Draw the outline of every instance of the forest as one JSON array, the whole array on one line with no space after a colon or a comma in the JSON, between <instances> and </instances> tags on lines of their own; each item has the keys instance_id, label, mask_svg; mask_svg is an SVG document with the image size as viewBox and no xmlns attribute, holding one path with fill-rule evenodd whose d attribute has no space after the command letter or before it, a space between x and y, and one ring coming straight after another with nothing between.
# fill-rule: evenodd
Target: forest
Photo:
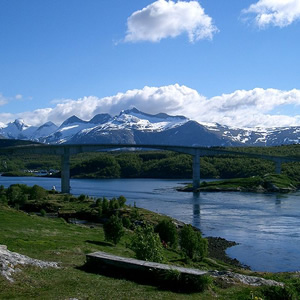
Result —
<instances>
[{"instance_id":1,"label":"forest","mask_svg":"<svg viewBox=\"0 0 300 300\"><path fill-rule=\"evenodd\" d=\"M168 151L120 151L93 153L85 153L71 156L70 162L72 178L159 178L182 179L188 179L192 177L192 156ZM268 173L274 173L275 169L274 163L266 160L233 155L221 155L223 156L205 157L201 157L200 161L201 171L201 178L243 178L253 176L261 176ZM56 156L42 155L0 155L0 172L4 175L11 176L20 175L30 175L25 171L32 170L48 170L53 169L59 171L52 176L60 176L60 157ZM300 158L300 145L287 145L289 146L267 147L253 147L225 148L229 150L234 151ZM282 164L282 173L300 181L300 162L291 162Z\"/></svg>"}]
</instances>

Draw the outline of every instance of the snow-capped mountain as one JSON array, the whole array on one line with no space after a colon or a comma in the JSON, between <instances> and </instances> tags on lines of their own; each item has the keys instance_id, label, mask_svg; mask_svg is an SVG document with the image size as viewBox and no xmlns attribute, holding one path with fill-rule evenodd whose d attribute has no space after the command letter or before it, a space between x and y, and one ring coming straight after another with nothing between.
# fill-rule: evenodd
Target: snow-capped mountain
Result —
<instances>
[{"instance_id":1,"label":"snow-capped mountain","mask_svg":"<svg viewBox=\"0 0 300 300\"><path fill-rule=\"evenodd\" d=\"M233 128L215 123L200 123L189 119L183 116L171 116L164 113L153 115L145 113L134 108L122 111L119 115L113 117L108 114L97 114L90 121L85 121L75 116L73 116L64 121L58 128L53 122L48 122L39 127L27 125L23 121L19 119L6 125L0 125L0 136L11 139L18 139L38 141L45 143L55 144L72 143L80 144L95 143L118 143L141 144L195 145L204 146L272 146L284 144L300 144L300 127L295 126L293 127L262 129L263 128L251 129L247 129Z\"/></svg>"},{"instance_id":2,"label":"snow-capped mountain","mask_svg":"<svg viewBox=\"0 0 300 300\"><path fill-rule=\"evenodd\" d=\"M6 125L0 127L0 134L6 138L13 139L29 139L32 135L37 129L37 127L26 124L25 123L22 119L17 119L13 122L11 122Z\"/></svg>"},{"instance_id":3,"label":"snow-capped mountain","mask_svg":"<svg viewBox=\"0 0 300 300\"><path fill-rule=\"evenodd\" d=\"M4 125L0 126L0 135L4 137L5 138L12 139L35 140L39 140L43 137L47 136L57 129L57 127L54 123L50 122L48 122L43 125L39 127L33 126L31 126L27 124L21 119L17 119L13 122L11 122L6 125Z\"/></svg>"}]
</instances>

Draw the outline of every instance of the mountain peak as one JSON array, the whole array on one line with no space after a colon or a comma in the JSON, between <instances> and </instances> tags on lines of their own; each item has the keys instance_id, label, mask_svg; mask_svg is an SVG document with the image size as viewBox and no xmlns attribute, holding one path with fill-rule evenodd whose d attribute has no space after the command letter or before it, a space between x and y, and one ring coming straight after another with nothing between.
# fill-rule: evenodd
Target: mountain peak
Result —
<instances>
[{"instance_id":1,"label":"mountain peak","mask_svg":"<svg viewBox=\"0 0 300 300\"><path fill-rule=\"evenodd\" d=\"M127 114L137 116L137 117L142 116L149 118L164 119L174 119L187 120L189 119L181 115L171 116L165 113L151 114L145 113L141 111L134 107L133 108L125 110L122 110L119 116L120 116L123 114Z\"/></svg>"},{"instance_id":2,"label":"mountain peak","mask_svg":"<svg viewBox=\"0 0 300 300\"><path fill-rule=\"evenodd\" d=\"M133 108L125 110L122 110L120 114L120 115L123 114L132 114L130 113L144 114L144 113L139 110L135 107L133 107Z\"/></svg>"},{"instance_id":3,"label":"mountain peak","mask_svg":"<svg viewBox=\"0 0 300 300\"><path fill-rule=\"evenodd\" d=\"M61 127L64 126L76 123L86 123L86 121L81 120L81 119L74 115L70 117L61 124Z\"/></svg>"},{"instance_id":4,"label":"mountain peak","mask_svg":"<svg viewBox=\"0 0 300 300\"><path fill-rule=\"evenodd\" d=\"M105 113L101 114L98 114L93 117L88 123L97 124L103 124L107 122L112 118L109 114Z\"/></svg>"},{"instance_id":5,"label":"mountain peak","mask_svg":"<svg viewBox=\"0 0 300 300\"><path fill-rule=\"evenodd\" d=\"M24 127L26 128L30 126L26 124L25 124L24 120L19 118L17 119L12 123L17 127L18 130L22 131L24 128Z\"/></svg>"}]
</instances>

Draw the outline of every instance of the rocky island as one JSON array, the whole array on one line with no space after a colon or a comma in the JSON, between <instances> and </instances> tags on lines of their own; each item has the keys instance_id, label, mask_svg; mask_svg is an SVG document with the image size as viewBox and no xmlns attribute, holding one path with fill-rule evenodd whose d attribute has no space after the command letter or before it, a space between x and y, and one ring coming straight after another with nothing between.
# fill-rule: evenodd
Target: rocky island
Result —
<instances>
[{"instance_id":1,"label":"rocky island","mask_svg":"<svg viewBox=\"0 0 300 300\"><path fill-rule=\"evenodd\" d=\"M190 192L197 192L201 191L220 192L232 191L243 192L251 192L270 193L268 192L283 193L294 192L298 190L300 186L299 182L285 175L281 174L267 174L263 176L254 176L247 178L239 178L223 180L213 181L209 182L205 181L201 182L200 187L195 190L191 184L187 185L182 188L178 188L177 191Z\"/></svg>"}]
</instances>

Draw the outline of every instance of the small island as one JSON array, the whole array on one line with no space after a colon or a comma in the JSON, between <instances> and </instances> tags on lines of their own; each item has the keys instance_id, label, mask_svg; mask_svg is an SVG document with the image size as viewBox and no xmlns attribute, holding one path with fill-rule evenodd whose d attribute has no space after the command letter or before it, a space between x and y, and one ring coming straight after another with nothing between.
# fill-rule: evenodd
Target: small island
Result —
<instances>
[{"instance_id":1,"label":"small island","mask_svg":"<svg viewBox=\"0 0 300 300\"><path fill-rule=\"evenodd\" d=\"M282 174L267 174L263 176L254 176L246 178L238 178L222 180L208 182L206 181L201 182L200 187L196 191L190 183L182 188L178 188L177 191L190 192L197 192L201 191L214 192L223 192L230 191L243 192L276 193L283 193L294 192L298 190L300 186L300 182L289 177L289 176Z\"/></svg>"}]
</instances>

